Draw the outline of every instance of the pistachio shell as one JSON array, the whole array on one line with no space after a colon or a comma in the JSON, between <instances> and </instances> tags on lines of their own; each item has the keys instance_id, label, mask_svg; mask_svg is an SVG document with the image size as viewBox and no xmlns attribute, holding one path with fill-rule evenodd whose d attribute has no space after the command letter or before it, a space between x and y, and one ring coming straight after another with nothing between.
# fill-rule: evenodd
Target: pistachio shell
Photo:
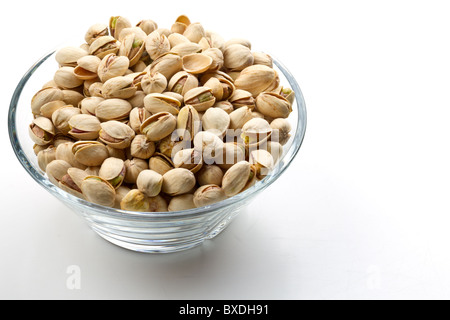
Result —
<instances>
[{"instance_id":1,"label":"pistachio shell","mask_svg":"<svg viewBox=\"0 0 450 320\"><path fill-rule=\"evenodd\" d=\"M202 118L202 122L204 130L209 131L213 133L222 138L224 137L230 125L230 115L223 110L219 108L209 108L204 114Z\"/></svg>"},{"instance_id":2,"label":"pistachio shell","mask_svg":"<svg viewBox=\"0 0 450 320\"><path fill-rule=\"evenodd\" d=\"M129 60L129 66L131 67L137 64L139 60L142 56L145 50L145 42L144 40L146 35L141 29L137 28L139 30L144 34L139 36L134 32L125 36L121 42L118 53L119 56L126 56ZM132 28L122 30L121 37L127 30L134 29Z\"/></svg>"},{"instance_id":3,"label":"pistachio shell","mask_svg":"<svg viewBox=\"0 0 450 320\"><path fill-rule=\"evenodd\" d=\"M59 160L63 160L67 162L73 167L78 168L83 170L86 169L86 166L80 163L76 160L72 150L74 142L69 141L64 143L59 144L56 148L55 157Z\"/></svg>"},{"instance_id":4,"label":"pistachio shell","mask_svg":"<svg viewBox=\"0 0 450 320\"><path fill-rule=\"evenodd\" d=\"M82 193L81 186L82 182L88 175L85 171L77 168L69 168L66 175L62 177L58 184L60 188L69 193L80 198L84 199L84 195Z\"/></svg>"},{"instance_id":5,"label":"pistachio shell","mask_svg":"<svg viewBox=\"0 0 450 320\"><path fill-rule=\"evenodd\" d=\"M222 185L222 181L224 173L223 172L221 168L217 165L212 164L210 165L204 165L198 173L197 172L196 178L197 176L197 181L200 186L212 184L220 186Z\"/></svg>"},{"instance_id":6,"label":"pistachio shell","mask_svg":"<svg viewBox=\"0 0 450 320\"><path fill-rule=\"evenodd\" d=\"M105 145L100 142L94 141L79 141L74 143L72 147L72 151L75 157L75 160L84 165L91 167L100 166L103 162L103 161L109 157L108 151Z\"/></svg>"},{"instance_id":7,"label":"pistachio shell","mask_svg":"<svg viewBox=\"0 0 450 320\"><path fill-rule=\"evenodd\" d=\"M124 56L118 56L113 53L111 53L104 56L99 65L97 71L99 79L104 82L115 77L122 76L126 73L129 67L130 62L128 58Z\"/></svg>"},{"instance_id":8,"label":"pistachio shell","mask_svg":"<svg viewBox=\"0 0 450 320\"><path fill-rule=\"evenodd\" d=\"M122 30L126 28L130 28L132 26L130 22L127 18L120 16L113 16L112 18L111 16L109 23L110 33L114 38L119 39L119 36Z\"/></svg>"},{"instance_id":9,"label":"pistachio shell","mask_svg":"<svg viewBox=\"0 0 450 320\"><path fill-rule=\"evenodd\" d=\"M280 95L272 92L261 92L256 99L256 104L258 111L268 117L275 118L287 118L292 111L292 105L287 99Z\"/></svg>"},{"instance_id":10,"label":"pistachio shell","mask_svg":"<svg viewBox=\"0 0 450 320\"><path fill-rule=\"evenodd\" d=\"M148 162L142 159L137 158L133 158L131 159L127 159L124 163L124 164L126 168L126 172L124 180L125 183L134 184L136 183L136 180L140 172L149 168Z\"/></svg>"},{"instance_id":11,"label":"pistachio shell","mask_svg":"<svg viewBox=\"0 0 450 320\"><path fill-rule=\"evenodd\" d=\"M274 166L274 160L272 155L266 150L262 149L257 149L259 150L254 150L250 152L249 159L250 164L254 165L256 169L256 177L260 180L267 176L273 168Z\"/></svg>"},{"instance_id":12,"label":"pistachio shell","mask_svg":"<svg viewBox=\"0 0 450 320\"><path fill-rule=\"evenodd\" d=\"M105 180L100 177L96 176L88 176L82 181L81 189L86 200L94 203L100 205L108 207L113 207L115 200L115 189Z\"/></svg>"},{"instance_id":13,"label":"pistachio shell","mask_svg":"<svg viewBox=\"0 0 450 320\"><path fill-rule=\"evenodd\" d=\"M166 79L170 79L174 74L182 70L182 62L181 57L177 54L169 52L161 55L155 60L151 63L150 68L150 74L154 74L158 72L164 75Z\"/></svg>"},{"instance_id":14,"label":"pistachio shell","mask_svg":"<svg viewBox=\"0 0 450 320\"><path fill-rule=\"evenodd\" d=\"M91 140L97 139L99 135L100 128L100 122L97 117L91 115L85 114L77 114L72 116L68 122L71 129L68 133L72 136L78 139Z\"/></svg>"},{"instance_id":15,"label":"pistachio shell","mask_svg":"<svg viewBox=\"0 0 450 320\"><path fill-rule=\"evenodd\" d=\"M277 79L277 74L275 70L269 67L262 65L254 65L243 69L238 78L234 82L236 89L240 89L245 90L251 93L255 97L272 86Z\"/></svg>"},{"instance_id":16,"label":"pistachio shell","mask_svg":"<svg viewBox=\"0 0 450 320\"><path fill-rule=\"evenodd\" d=\"M81 110L81 113L95 116L95 111L98 105L105 100L104 98L100 97L86 97L81 101L79 105L79 109Z\"/></svg>"},{"instance_id":17,"label":"pistachio shell","mask_svg":"<svg viewBox=\"0 0 450 320\"><path fill-rule=\"evenodd\" d=\"M192 75L185 71L180 71L175 74L170 80L167 87L168 90L174 92L178 93L184 96L189 90L196 88L199 86L199 82L196 76Z\"/></svg>"},{"instance_id":18,"label":"pistachio shell","mask_svg":"<svg viewBox=\"0 0 450 320\"><path fill-rule=\"evenodd\" d=\"M182 137L183 141L192 141L196 134L200 131L201 127L201 123L199 115L196 109L192 106L186 104L180 111L177 118L177 126L178 134Z\"/></svg>"},{"instance_id":19,"label":"pistachio shell","mask_svg":"<svg viewBox=\"0 0 450 320\"><path fill-rule=\"evenodd\" d=\"M167 112L176 115L179 113L179 109L181 105L180 101L174 98L158 93L152 93L147 95L144 99L144 106L147 111L153 114L156 114L160 112Z\"/></svg>"},{"instance_id":20,"label":"pistachio shell","mask_svg":"<svg viewBox=\"0 0 450 320\"><path fill-rule=\"evenodd\" d=\"M251 109L249 107L245 106L237 109L230 113L230 129L236 130L242 128L244 124L253 118Z\"/></svg>"},{"instance_id":21,"label":"pistachio shell","mask_svg":"<svg viewBox=\"0 0 450 320\"><path fill-rule=\"evenodd\" d=\"M200 45L196 43L188 42L182 42L172 47L170 51L179 55L183 58L188 55L199 53L203 50L202 49Z\"/></svg>"},{"instance_id":22,"label":"pistachio shell","mask_svg":"<svg viewBox=\"0 0 450 320\"><path fill-rule=\"evenodd\" d=\"M39 115L41 107L47 103L52 101L63 100L64 98L63 92L61 89L53 87L48 87L40 90L32 97L31 101L31 105L32 113L35 115Z\"/></svg>"},{"instance_id":23,"label":"pistachio shell","mask_svg":"<svg viewBox=\"0 0 450 320\"><path fill-rule=\"evenodd\" d=\"M52 117L52 121L56 129L60 131L60 132L64 134L68 134L71 129L69 124L69 120L75 115L81 114L80 113L80 109L75 107L69 106L62 106L64 107L60 108L53 112Z\"/></svg>"},{"instance_id":24,"label":"pistachio shell","mask_svg":"<svg viewBox=\"0 0 450 320\"><path fill-rule=\"evenodd\" d=\"M167 81L166 77L162 74L158 72L151 74L148 71L143 77L141 83L142 90L147 94L154 93L160 93L164 92L167 86Z\"/></svg>"},{"instance_id":25,"label":"pistachio shell","mask_svg":"<svg viewBox=\"0 0 450 320\"><path fill-rule=\"evenodd\" d=\"M135 158L148 159L153 155L156 149L156 146L154 142L149 141L145 135L136 135L132 142L130 146L130 152L131 156Z\"/></svg>"},{"instance_id":26,"label":"pistachio shell","mask_svg":"<svg viewBox=\"0 0 450 320\"><path fill-rule=\"evenodd\" d=\"M187 193L195 186L196 180L194 174L190 171L186 169L182 168L176 168L169 171L163 175L163 180L162 191L167 194L171 196L175 196Z\"/></svg>"},{"instance_id":27,"label":"pistachio shell","mask_svg":"<svg viewBox=\"0 0 450 320\"><path fill-rule=\"evenodd\" d=\"M151 157L149 161L148 167L152 170L157 172L162 175L173 169L174 169L174 165L170 157L160 153L156 153Z\"/></svg>"},{"instance_id":28,"label":"pistachio shell","mask_svg":"<svg viewBox=\"0 0 450 320\"><path fill-rule=\"evenodd\" d=\"M75 88L79 86L83 83L83 80L78 79L75 75L74 72L74 68L72 67L65 66L60 68L55 72L54 77L53 79L58 86L62 88L68 89Z\"/></svg>"},{"instance_id":29,"label":"pistachio shell","mask_svg":"<svg viewBox=\"0 0 450 320\"><path fill-rule=\"evenodd\" d=\"M160 56L165 53L169 52L170 48L170 43L168 39L164 34L160 34L159 32L155 30L146 37L145 42L145 48L147 52L152 60L155 60Z\"/></svg>"},{"instance_id":30,"label":"pistachio shell","mask_svg":"<svg viewBox=\"0 0 450 320\"><path fill-rule=\"evenodd\" d=\"M253 111L256 105L255 100L253 97L252 93L249 92L241 89L236 89L233 93L229 98L228 101L234 105L232 106L236 109L245 106L249 107L252 111Z\"/></svg>"},{"instance_id":31,"label":"pistachio shell","mask_svg":"<svg viewBox=\"0 0 450 320\"><path fill-rule=\"evenodd\" d=\"M201 112L206 110L214 105L216 101L216 99L212 93L212 89L205 87L198 87L187 91L184 97L185 104L193 106L197 111Z\"/></svg>"},{"instance_id":32,"label":"pistachio shell","mask_svg":"<svg viewBox=\"0 0 450 320\"><path fill-rule=\"evenodd\" d=\"M37 153L37 159L38 165L41 170L45 172L46 170L47 165L54 160L56 160L56 149L54 146L50 146L47 148L42 150Z\"/></svg>"},{"instance_id":33,"label":"pistachio shell","mask_svg":"<svg viewBox=\"0 0 450 320\"><path fill-rule=\"evenodd\" d=\"M98 175L102 178L106 180L116 189L121 185L124 179L126 171L126 168L123 160L113 157L105 159L100 168Z\"/></svg>"},{"instance_id":34,"label":"pistachio shell","mask_svg":"<svg viewBox=\"0 0 450 320\"><path fill-rule=\"evenodd\" d=\"M109 33L108 26L104 24L98 23L93 25L86 31L85 38L86 43L90 45L98 38L102 36L106 36L110 34Z\"/></svg>"},{"instance_id":35,"label":"pistachio shell","mask_svg":"<svg viewBox=\"0 0 450 320\"><path fill-rule=\"evenodd\" d=\"M200 152L202 152L203 159L206 164L212 164L216 158L222 156L223 146L223 140L213 133L206 131L202 131L197 133L193 140L194 148Z\"/></svg>"},{"instance_id":36,"label":"pistachio shell","mask_svg":"<svg viewBox=\"0 0 450 320\"><path fill-rule=\"evenodd\" d=\"M102 59L107 55L112 53L115 54L118 52L120 44L114 37L110 36L102 36L93 41L89 48L89 53L90 55L94 55Z\"/></svg>"},{"instance_id":37,"label":"pistachio shell","mask_svg":"<svg viewBox=\"0 0 450 320\"><path fill-rule=\"evenodd\" d=\"M290 133L292 129L290 122L286 119L280 118L276 119L274 119L270 124L270 125L273 130L273 132L271 137L271 141L278 142L282 145L285 145L289 140L291 136Z\"/></svg>"},{"instance_id":38,"label":"pistachio shell","mask_svg":"<svg viewBox=\"0 0 450 320\"><path fill-rule=\"evenodd\" d=\"M152 20L148 19L146 20L142 20L139 22L138 22L136 26L142 29L147 35L154 31L154 30L158 29L158 26L156 22Z\"/></svg>"},{"instance_id":39,"label":"pistachio shell","mask_svg":"<svg viewBox=\"0 0 450 320\"><path fill-rule=\"evenodd\" d=\"M131 111L129 115L129 125L138 135L140 132L140 128L143 122L151 115L145 108L140 107L136 107L131 110Z\"/></svg>"},{"instance_id":40,"label":"pistachio shell","mask_svg":"<svg viewBox=\"0 0 450 320\"><path fill-rule=\"evenodd\" d=\"M197 208L208 206L221 201L225 200L227 197L223 189L216 185L204 185L197 189L194 195L193 201Z\"/></svg>"},{"instance_id":41,"label":"pistachio shell","mask_svg":"<svg viewBox=\"0 0 450 320\"><path fill-rule=\"evenodd\" d=\"M179 151L175 154L173 158L173 162L176 168L184 168L189 170L194 173L198 172L202 168L203 164L202 152L198 150L194 149L184 149Z\"/></svg>"},{"instance_id":42,"label":"pistachio shell","mask_svg":"<svg viewBox=\"0 0 450 320\"><path fill-rule=\"evenodd\" d=\"M63 176L67 174L67 170L72 167L69 163L63 160L56 160L58 159L51 161L46 167L46 172L47 176L52 183L57 186L59 185L59 181L61 180Z\"/></svg>"},{"instance_id":43,"label":"pistachio shell","mask_svg":"<svg viewBox=\"0 0 450 320\"><path fill-rule=\"evenodd\" d=\"M123 76L119 76L110 79L105 82L102 87L102 94L105 99L110 99L114 98L121 99L127 99L133 97L138 88L133 85L133 80L129 77Z\"/></svg>"},{"instance_id":44,"label":"pistachio shell","mask_svg":"<svg viewBox=\"0 0 450 320\"><path fill-rule=\"evenodd\" d=\"M120 120L128 118L130 112L131 112L132 108L131 104L127 100L112 98L114 99L108 99L100 102L95 110L95 114L97 118L101 121Z\"/></svg>"},{"instance_id":45,"label":"pistachio shell","mask_svg":"<svg viewBox=\"0 0 450 320\"><path fill-rule=\"evenodd\" d=\"M224 60L224 66L227 70L232 71L239 71L243 70L248 67L253 65L254 61L254 58L250 49L247 47L240 44L232 44L227 46L223 52Z\"/></svg>"},{"instance_id":46,"label":"pistachio shell","mask_svg":"<svg viewBox=\"0 0 450 320\"><path fill-rule=\"evenodd\" d=\"M57 101L52 101L45 104L40 108L40 115L41 115L47 118L51 119L54 112L60 108L61 108L67 105L66 104L64 101L60 100L55 100Z\"/></svg>"},{"instance_id":47,"label":"pistachio shell","mask_svg":"<svg viewBox=\"0 0 450 320\"><path fill-rule=\"evenodd\" d=\"M253 145L261 143L267 140L271 135L273 130L270 125L265 119L257 118L253 118L244 124L242 131L241 137L246 145Z\"/></svg>"},{"instance_id":48,"label":"pistachio shell","mask_svg":"<svg viewBox=\"0 0 450 320\"><path fill-rule=\"evenodd\" d=\"M246 159L246 150L244 146L240 144L233 142L227 142L223 144L223 150L221 153L221 157L216 157L215 162L221 169L227 170L237 163Z\"/></svg>"},{"instance_id":49,"label":"pistachio shell","mask_svg":"<svg viewBox=\"0 0 450 320\"><path fill-rule=\"evenodd\" d=\"M170 202L168 206L168 211L172 212L179 211L194 209L196 208L195 203L194 205L193 199L194 195L192 194L183 194L185 195L181 195L173 197Z\"/></svg>"},{"instance_id":50,"label":"pistachio shell","mask_svg":"<svg viewBox=\"0 0 450 320\"><path fill-rule=\"evenodd\" d=\"M123 197L120 203L120 208L123 210L139 212L149 212L149 207L150 209L148 197L142 192L137 189L132 189Z\"/></svg>"},{"instance_id":51,"label":"pistachio shell","mask_svg":"<svg viewBox=\"0 0 450 320\"><path fill-rule=\"evenodd\" d=\"M200 74L206 72L211 66L213 62L213 60L210 56L200 53L191 53L193 54L188 54L183 56L182 59L182 63L184 71L185 71L192 74Z\"/></svg>"},{"instance_id":52,"label":"pistachio shell","mask_svg":"<svg viewBox=\"0 0 450 320\"><path fill-rule=\"evenodd\" d=\"M182 43L191 43L190 40L181 34L177 33L172 33L172 34L168 36L169 44L170 42L170 47L173 48L178 45Z\"/></svg>"},{"instance_id":53,"label":"pistachio shell","mask_svg":"<svg viewBox=\"0 0 450 320\"><path fill-rule=\"evenodd\" d=\"M242 161L237 163L229 169L228 169L223 178L222 187L225 193L229 197L234 196L250 187L255 181L255 172L250 163L246 161Z\"/></svg>"},{"instance_id":54,"label":"pistachio shell","mask_svg":"<svg viewBox=\"0 0 450 320\"><path fill-rule=\"evenodd\" d=\"M150 141L158 141L170 135L175 130L176 126L176 120L175 116L168 112L161 112L153 115L145 120L141 126L140 131L147 136Z\"/></svg>"},{"instance_id":55,"label":"pistachio shell","mask_svg":"<svg viewBox=\"0 0 450 320\"><path fill-rule=\"evenodd\" d=\"M203 27L200 23L196 22L197 23L192 23L188 25L188 26L183 34L186 38L187 38L192 42L197 43L206 35L205 31Z\"/></svg>"},{"instance_id":56,"label":"pistachio shell","mask_svg":"<svg viewBox=\"0 0 450 320\"><path fill-rule=\"evenodd\" d=\"M127 125L115 120L111 120L106 122L101 123L101 129L99 133L99 137L101 141L110 146L114 148L120 149L124 149L130 146L131 142L135 136L135 131Z\"/></svg>"},{"instance_id":57,"label":"pistachio shell","mask_svg":"<svg viewBox=\"0 0 450 320\"><path fill-rule=\"evenodd\" d=\"M162 186L163 182L163 176L160 174L152 170L144 170L140 172L140 173L136 181L136 184L139 190L149 197L156 197L161 191Z\"/></svg>"},{"instance_id":58,"label":"pistachio shell","mask_svg":"<svg viewBox=\"0 0 450 320\"><path fill-rule=\"evenodd\" d=\"M35 144L40 145L45 145L49 144L52 140L55 133L55 128L51 120L42 116L40 116L34 119L33 119L32 123L29 127L29 135Z\"/></svg>"},{"instance_id":59,"label":"pistachio shell","mask_svg":"<svg viewBox=\"0 0 450 320\"><path fill-rule=\"evenodd\" d=\"M84 50L83 49L78 47L69 46L60 49L56 52L55 57L56 60L60 66L64 66L75 67L77 64L77 60L83 57L88 55L88 53Z\"/></svg>"}]
</instances>

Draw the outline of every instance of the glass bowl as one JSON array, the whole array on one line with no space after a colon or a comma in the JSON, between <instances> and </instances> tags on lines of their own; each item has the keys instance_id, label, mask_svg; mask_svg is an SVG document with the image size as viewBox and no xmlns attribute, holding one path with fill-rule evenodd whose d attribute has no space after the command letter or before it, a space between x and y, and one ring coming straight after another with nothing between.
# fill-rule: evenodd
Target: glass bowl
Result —
<instances>
[{"instance_id":1,"label":"glass bowl","mask_svg":"<svg viewBox=\"0 0 450 320\"><path fill-rule=\"evenodd\" d=\"M260 193L267 188L281 176L290 165L299 151L304 138L306 127L306 108L303 96L300 88L294 77L280 61L274 58L274 68L278 71L282 85L289 86L295 93L296 99L293 105L293 111L289 118L292 126L292 137L285 147L283 156L274 169L268 176L244 192L226 200L207 207L177 212L157 213L141 213L109 208L94 204L73 196L51 183L37 163L37 158L33 150L33 143L28 134L28 127L32 120L30 102L34 94L48 81L52 79L57 67L55 59L56 50L43 57L30 68L19 82L11 99L8 117L9 136L14 151L18 159L24 168L35 181L76 213L82 216L93 230L105 239L116 245L134 251L152 253L166 253L184 250L198 246L206 240L213 238L228 226L232 219Z\"/></svg>"}]
</instances>

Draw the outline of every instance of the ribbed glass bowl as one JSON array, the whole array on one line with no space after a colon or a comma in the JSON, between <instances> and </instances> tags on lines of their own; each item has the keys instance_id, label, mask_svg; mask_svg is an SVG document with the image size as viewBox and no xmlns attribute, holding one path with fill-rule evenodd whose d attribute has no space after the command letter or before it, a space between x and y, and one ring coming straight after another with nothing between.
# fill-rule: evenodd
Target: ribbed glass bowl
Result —
<instances>
[{"instance_id":1,"label":"ribbed glass bowl","mask_svg":"<svg viewBox=\"0 0 450 320\"><path fill-rule=\"evenodd\" d=\"M230 221L261 192L277 180L289 166L301 147L306 128L306 109L304 99L300 87L290 72L284 67L280 61L274 58L274 68L278 71L281 82L284 86L289 86L295 91L296 99L293 106L293 111L289 118L292 125L292 136L285 148L284 154L275 168L266 178L244 192L226 200L207 207L177 212L159 213L143 213L126 211L105 207L91 203L71 195L51 183L39 167L33 149L34 144L28 135L28 127L33 119L30 104L33 95L42 88L43 84L52 79L57 67L54 51L45 56L35 63L23 77L18 84L12 97L9 110L8 119L10 141L17 157L24 168L37 183L75 212L83 217L92 229L105 239L121 247L135 251L153 253L166 253L184 250L197 246L206 240L213 238L226 228Z\"/></svg>"}]
</instances>

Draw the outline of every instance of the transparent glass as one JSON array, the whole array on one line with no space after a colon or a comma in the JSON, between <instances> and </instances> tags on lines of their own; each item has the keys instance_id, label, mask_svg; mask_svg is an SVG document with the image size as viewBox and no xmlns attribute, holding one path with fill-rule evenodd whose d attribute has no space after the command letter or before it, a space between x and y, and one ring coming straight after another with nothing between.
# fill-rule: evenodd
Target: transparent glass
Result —
<instances>
[{"instance_id":1,"label":"transparent glass","mask_svg":"<svg viewBox=\"0 0 450 320\"><path fill-rule=\"evenodd\" d=\"M47 82L52 79L54 73L57 69L55 58L55 50L36 62L22 78L16 88L11 100L8 117L9 133L11 144L18 159L24 168L37 183L75 212L83 217L92 229L105 239L121 247L135 251L151 253L166 253L184 250L197 246L209 239L213 238L226 228L236 215L246 206L262 191L271 185L284 173L298 153L304 138L306 127L306 107L300 87L290 72L284 67L280 61L274 58L274 67L279 73L281 84L291 87L295 92L296 98L290 120L293 129L291 139L285 147L284 154L275 168L266 178L244 192L226 200L207 207L177 212L157 213L143 213L126 211L100 206L75 197L52 184L38 166L36 157L33 150L33 144L28 134L28 127L32 120L30 102L34 94Z\"/></svg>"}]
</instances>

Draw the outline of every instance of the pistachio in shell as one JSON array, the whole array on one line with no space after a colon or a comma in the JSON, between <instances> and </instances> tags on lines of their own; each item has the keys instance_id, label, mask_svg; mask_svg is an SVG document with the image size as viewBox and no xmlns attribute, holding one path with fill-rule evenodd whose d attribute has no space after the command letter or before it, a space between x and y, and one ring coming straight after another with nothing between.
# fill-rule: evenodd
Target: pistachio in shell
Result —
<instances>
[{"instance_id":1,"label":"pistachio in shell","mask_svg":"<svg viewBox=\"0 0 450 320\"><path fill-rule=\"evenodd\" d=\"M43 116L39 116L33 120L29 127L29 135L32 140L35 144L43 146L49 144L52 140L55 133L55 128L51 120Z\"/></svg>"},{"instance_id":2,"label":"pistachio in shell","mask_svg":"<svg viewBox=\"0 0 450 320\"><path fill-rule=\"evenodd\" d=\"M175 116L168 112L160 112L151 116L144 121L141 126L140 131L147 136L150 141L159 141L168 136L172 134L176 127L177 121Z\"/></svg>"},{"instance_id":3,"label":"pistachio in shell","mask_svg":"<svg viewBox=\"0 0 450 320\"><path fill-rule=\"evenodd\" d=\"M290 102L284 97L278 94L271 92L261 92L256 99L256 104L258 111L266 116L274 119L279 118L287 118L292 111L292 106Z\"/></svg>"},{"instance_id":4,"label":"pistachio in shell","mask_svg":"<svg viewBox=\"0 0 450 320\"><path fill-rule=\"evenodd\" d=\"M95 114L97 118L101 121L120 120L128 118L132 108L131 104L127 101L123 99L111 98L112 99L107 99L99 103L95 110Z\"/></svg>"},{"instance_id":5,"label":"pistachio in shell","mask_svg":"<svg viewBox=\"0 0 450 320\"><path fill-rule=\"evenodd\" d=\"M162 112L167 112L173 115L178 115L181 106L181 102L177 99L160 93L149 93L144 99L144 106L147 111L153 114L156 114Z\"/></svg>"},{"instance_id":6,"label":"pistachio in shell","mask_svg":"<svg viewBox=\"0 0 450 320\"><path fill-rule=\"evenodd\" d=\"M107 181L116 189L121 185L124 179L126 172L126 168L123 160L114 157L110 157L105 159L101 165L99 172L99 176Z\"/></svg>"},{"instance_id":7,"label":"pistachio in shell","mask_svg":"<svg viewBox=\"0 0 450 320\"><path fill-rule=\"evenodd\" d=\"M142 159L137 158L133 158L131 159L127 159L124 163L124 164L126 168L126 173L124 178L124 182L130 184L135 184L138 176L140 172L149 168L149 165L147 161Z\"/></svg>"},{"instance_id":8,"label":"pistachio in shell","mask_svg":"<svg viewBox=\"0 0 450 320\"><path fill-rule=\"evenodd\" d=\"M100 166L103 162L103 161L109 157L109 152L105 145L100 142L96 141L78 141L73 144L72 149L73 155L74 153L75 160L84 165L90 167Z\"/></svg>"},{"instance_id":9,"label":"pistachio in shell","mask_svg":"<svg viewBox=\"0 0 450 320\"><path fill-rule=\"evenodd\" d=\"M216 101L216 99L213 94L211 89L207 87L202 86L192 89L185 93L184 98L185 104L193 106L198 112L202 112L206 110L214 105Z\"/></svg>"},{"instance_id":10,"label":"pistachio in shell","mask_svg":"<svg viewBox=\"0 0 450 320\"><path fill-rule=\"evenodd\" d=\"M175 74L170 80L167 87L168 90L173 92L178 93L184 96L189 90L196 88L199 86L199 82L196 76L193 75L185 71L180 71Z\"/></svg>"},{"instance_id":11,"label":"pistachio in shell","mask_svg":"<svg viewBox=\"0 0 450 320\"><path fill-rule=\"evenodd\" d=\"M68 123L70 127L70 131L68 133L72 136L78 139L89 140L93 140L98 138L100 129L101 129L100 122L97 117L91 115L85 114L76 114L69 119Z\"/></svg>"},{"instance_id":12,"label":"pistachio in shell","mask_svg":"<svg viewBox=\"0 0 450 320\"><path fill-rule=\"evenodd\" d=\"M139 173L136 182L137 188L147 196L150 197L156 197L161 191L162 186L163 182L163 176L160 174L152 170L144 170Z\"/></svg>"},{"instance_id":13,"label":"pistachio in shell","mask_svg":"<svg viewBox=\"0 0 450 320\"><path fill-rule=\"evenodd\" d=\"M192 194L185 194L177 196L176 196L171 199L169 204L168 207L168 211L171 212L181 211L186 210L195 209L196 207L193 201L194 195Z\"/></svg>"},{"instance_id":14,"label":"pistachio in shell","mask_svg":"<svg viewBox=\"0 0 450 320\"><path fill-rule=\"evenodd\" d=\"M87 176L83 181L80 188L86 200L96 204L108 207L113 207L115 203L115 190L113 186L109 182L102 178L97 176Z\"/></svg>"},{"instance_id":15,"label":"pistachio in shell","mask_svg":"<svg viewBox=\"0 0 450 320\"><path fill-rule=\"evenodd\" d=\"M247 161L240 161L227 170L223 177L222 183L222 187L225 193L228 197L232 197L244 191L254 184L256 176L256 172L254 167Z\"/></svg>"},{"instance_id":16,"label":"pistachio in shell","mask_svg":"<svg viewBox=\"0 0 450 320\"><path fill-rule=\"evenodd\" d=\"M135 136L135 131L127 125L121 122L115 120L111 120L106 122L101 123L101 129L99 133L99 139L104 143L114 148L120 149L124 149L130 146L131 142Z\"/></svg>"},{"instance_id":17,"label":"pistachio in shell","mask_svg":"<svg viewBox=\"0 0 450 320\"><path fill-rule=\"evenodd\" d=\"M173 157L173 162L176 168L184 168L189 170L194 173L198 172L202 168L203 164L202 152L198 150L194 149L184 149L175 153Z\"/></svg>"},{"instance_id":18,"label":"pistachio in shell","mask_svg":"<svg viewBox=\"0 0 450 320\"><path fill-rule=\"evenodd\" d=\"M220 186L214 185L204 185L197 189L194 194L193 201L197 208L208 206L221 201L228 199L224 191Z\"/></svg>"},{"instance_id":19,"label":"pistachio in shell","mask_svg":"<svg viewBox=\"0 0 450 320\"><path fill-rule=\"evenodd\" d=\"M175 196L187 193L193 189L196 183L195 175L189 170L184 168L176 168L167 172L163 176L163 180L162 191L167 194L171 196Z\"/></svg>"}]
</instances>

